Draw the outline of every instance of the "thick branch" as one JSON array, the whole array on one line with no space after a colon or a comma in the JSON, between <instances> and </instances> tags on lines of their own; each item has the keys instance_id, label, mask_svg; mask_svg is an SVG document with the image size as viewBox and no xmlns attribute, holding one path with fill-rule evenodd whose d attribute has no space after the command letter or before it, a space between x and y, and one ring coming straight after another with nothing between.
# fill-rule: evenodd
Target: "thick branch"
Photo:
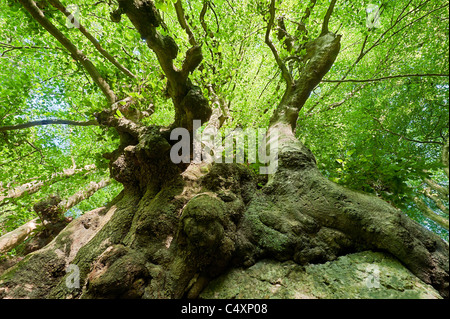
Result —
<instances>
[{"instance_id":1,"label":"thick branch","mask_svg":"<svg viewBox=\"0 0 450 319\"><path fill-rule=\"evenodd\" d=\"M310 2L307 7L304 14L301 19L301 22L303 25L306 24L307 20L308 20L313 9L316 4L316 0L310 0Z\"/></svg>"},{"instance_id":2,"label":"thick branch","mask_svg":"<svg viewBox=\"0 0 450 319\"><path fill-rule=\"evenodd\" d=\"M161 16L152 0L119 0L119 9L112 14L126 14L141 36L146 42L148 47L155 53L168 81L167 90L175 106L175 118L174 127L183 127L189 130L192 129L194 118L205 122L209 119L211 112L208 101L202 94L200 88L194 87L188 77L190 72L194 71L202 61L201 46L195 46L188 50L181 71L174 66L173 60L177 57L179 49L173 38L167 35L162 35L156 28L160 26L164 26Z\"/></svg>"},{"instance_id":3,"label":"thick branch","mask_svg":"<svg viewBox=\"0 0 450 319\"><path fill-rule=\"evenodd\" d=\"M96 120L92 120L84 122L75 121L69 120L56 119L54 120L43 120L33 121L26 123L16 125L4 126L0 126L0 132L13 130L17 130L24 129L36 126L55 125L61 125L84 126L95 126L99 125L97 121Z\"/></svg>"},{"instance_id":4,"label":"thick branch","mask_svg":"<svg viewBox=\"0 0 450 319\"><path fill-rule=\"evenodd\" d=\"M104 57L108 60L121 71L126 75L131 78L137 78L134 74L121 64L103 48L93 35L92 36L78 20L78 28L82 34L86 36L86 37ZM64 13L68 18L71 14L62 3L58 0L48 0L52 5L63 13Z\"/></svg>"},{"instance_id":5,"label":"thick branch","mask_svg":"<svg viewBox=\"0 0 450 319\"><path fill-rule=\"evenodd\" d=\"M48 20L33 0L18 0L39 24L40 24L64 46L72 55L77 61L79 61L89 74L93 80L102 91L109 103L115 103L116 97L109 85L101 75L89 59L61 32Z\"/></svg>"},{"instance_id":6,"label":"thick branch","mask_svg":"<svg viewBox=\"0 0 450 319\"><path fill-rule=\"evenodd\" d=\"M425 183L432 189L441 194L448 197L449 193L449 188L447 187L442 186L438 184L434 181L430 179L424 179Z\"/></svg>"},{"instance_id":7,"label":"thick branch","mask_svg":"<svg viewBox=\"0 0 450 319\"><path fill-rule=\"evenodd\" d=\"M205 37L209 36L207 35L209 34L207 25L204 18L205 18L206 13L208 8L208 3L207 1L203 1L203 4L201 12L199 17L201 25L205 33Z\"/></svg>"},{"instance_id":8,"label":"thick branch","mask_svg":"<svg viewBox=\"0 0 450 319\"><path fill-rule=\"evenodd\" d=\"M444 214L449 215L449 210L445 205L443 201L443 200L447 200L448 202L448 196L442 196L442 194L437 193L437 194L432 192L431 189L432 188L426 188L423 192L423 193L426 197L434 202L434 203Z\"/></svg>"},{"instance_id":9,"label":"thick branch","mask_svg":"<svg viewBox=\"0 0 450 319\"><path fill-rule=\"evenodd\" d=\"M323 21L322 26L322 30L320 36L322 36L328 33L329 31L329 21L334 10L334 7L336 3L336 0L332 0L328 8Z\"/></svg>"},{"instance_id":10,"label":"thick branch","mask_svg":"<svg viewBox=\"0 0 450 319\"><path fill-rule=\"evenodd\" d=\"M265 43L269 46L278 65L281 70L283 77L286 82L287 87L289 88L293 85L293 80L291 75L287 68L280 57L278 52L270 37L270 34L274 24L275 16L275 0L271 1L269 12L270 10L270 16L269 21L267 27L265 38Z\"/></svg>"}]
</instances>

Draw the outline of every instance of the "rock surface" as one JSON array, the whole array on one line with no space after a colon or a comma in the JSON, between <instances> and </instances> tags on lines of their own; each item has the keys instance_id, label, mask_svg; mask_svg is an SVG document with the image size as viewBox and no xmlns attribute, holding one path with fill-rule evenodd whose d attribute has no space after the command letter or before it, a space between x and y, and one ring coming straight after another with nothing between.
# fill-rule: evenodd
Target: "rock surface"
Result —
<instances>
[{"instance_id":1,"label":"rock surface","mask_svg":"<svg viewBox=\"0 0 450 319\"><path fill-rule=\"evenodd\" d=\"M216 279L209 284L201 294L199 298L210 299L265 299L269 298L296 299L441 299L439 293L431 286L424 283L403 266L399 261L390 255L379 252L366 251L343 256L334 261L324 263L301 266L291 261L282 263L270 260L263 260L248 268L242 268L234 269Z\"/></svg>"}]
</instances>

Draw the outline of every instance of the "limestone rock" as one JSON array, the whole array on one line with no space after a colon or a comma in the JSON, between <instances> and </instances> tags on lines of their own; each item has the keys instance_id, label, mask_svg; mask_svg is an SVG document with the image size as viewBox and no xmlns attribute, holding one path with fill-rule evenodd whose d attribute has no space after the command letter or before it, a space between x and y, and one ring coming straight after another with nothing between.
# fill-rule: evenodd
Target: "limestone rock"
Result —
<instances>
[{"instance_id":1,"label":"limestone rock","mask_svg":"<svg viewBox=\"0 0 450 319\"><path fill-rule=\"evenodd\" d=\"M269 298L280 299L441 299L439 293L431 286L424 283L403 266L399 261L390 255L379 252L366 251L340 257L336 260L322 264L312 264L305 266L301 266L291 261L282 263L270 260L263 260L246 269L241 268L232 270L211 282L199 296L204 299L232 299L265 299Z\"/></svg>"}]
</instances>

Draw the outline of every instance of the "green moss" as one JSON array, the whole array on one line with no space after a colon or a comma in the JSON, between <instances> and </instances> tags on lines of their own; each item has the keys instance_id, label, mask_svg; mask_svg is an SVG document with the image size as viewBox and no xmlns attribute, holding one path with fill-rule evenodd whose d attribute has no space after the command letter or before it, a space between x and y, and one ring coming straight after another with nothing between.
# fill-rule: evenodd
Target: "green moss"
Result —
<instances>
[{"instance_id":1,"label":"green moss","mask_svg":"<svg viewBox=\"0 0 450 319\"><path fill-rule=\"evenodd\" d=\"M289 234L283 231L282 223L284 222L284 218L276 206L269 202L268 203L264 197L260 197L253 200L245 212L243 220L244 226L242 229L246 230L248 238L252 238L255 244L269 254L279 259L286 260L291 252L290 247L292 243Z\"/></svg>"},{"instance_id":2,"label":"green moss","mask_svg":"<svg viewBox=\"0 0 450 319\"><path fill-rule=\"evenodd\" d=\"M190 245L204 249L212 249L217 248L222 241L224 234L224 229L227 217L225 204L219 199L208 194L202 194L191 199L184 209L181 221L183 226L183 230L187 237Z\"/></svg>"},{"instance_id":3,"label":"green moss","mask_svg":"<svg viewBox=\"0 0 450 319\"><path fill-rule=\"evenodd\" d=\"M421 281L403 266L399 261L387 254L366 251L341 257L335 261L302 267L290 261L283 263L268 260L264 260L247 269L234 269L210 283L200 296L202 298L243 298L281 298L285 299L302 298L351 299L402 299L441 298L439 294L435 289Z\"/></svg>"},{"instance_id":4,"label":"green moss","mask_svg":"<svg viewBox=\"0 0 450 319\"><path fill-rule=\"evenodd\" d=\"M12 287L10 292L8 294L9 297L18 298L42 298L46 297L51 288L56 284L65 273L65 262L54 252L50 250L41 250L39 254L29 254L24 259L8 270L0 277L0 285L3 286ZM36 272L40 274L40 276L35 276ZM0 299L1 297L1 289L0 291Z\"/></svg>"}]
</instances>

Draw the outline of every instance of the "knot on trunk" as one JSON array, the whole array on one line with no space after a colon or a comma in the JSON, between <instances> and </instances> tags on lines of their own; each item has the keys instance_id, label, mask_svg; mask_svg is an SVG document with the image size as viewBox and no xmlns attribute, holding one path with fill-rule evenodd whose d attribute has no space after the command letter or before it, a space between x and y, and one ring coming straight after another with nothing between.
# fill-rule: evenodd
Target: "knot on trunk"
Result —
<instances>
[{"instance_id":1,"label":"knot on trunk","mask_svg":"<svg viewBox=\"0 0 450 319\"><path fill-rule=\"evenodd\" d=\"M204 97L200 88L195 86L192 86L182 100L179 107L181 111L181 117L178 124L182 127L184 127L191 131L193 130L193 120L201 120L202 124L207 121L208 121L212 114L211 108L209 105L209 101Z\"/></svg>"},{"instance_id":2,"label":"knot on trunk","mask_svg":"<svg viewBox=\"0 0 450 319\"><path fill-rule=\"evenodd\" d=\"M144 293L145 283L148 276L148 271L145 266L145 262L141 255L135 251L128 248L122 245L116 245L110 247L104 251L94 263L88 276L87 290L82 297L89 298L95 298L99 296L108 298L140 298Z\"/></svg>"}]
</instances>

